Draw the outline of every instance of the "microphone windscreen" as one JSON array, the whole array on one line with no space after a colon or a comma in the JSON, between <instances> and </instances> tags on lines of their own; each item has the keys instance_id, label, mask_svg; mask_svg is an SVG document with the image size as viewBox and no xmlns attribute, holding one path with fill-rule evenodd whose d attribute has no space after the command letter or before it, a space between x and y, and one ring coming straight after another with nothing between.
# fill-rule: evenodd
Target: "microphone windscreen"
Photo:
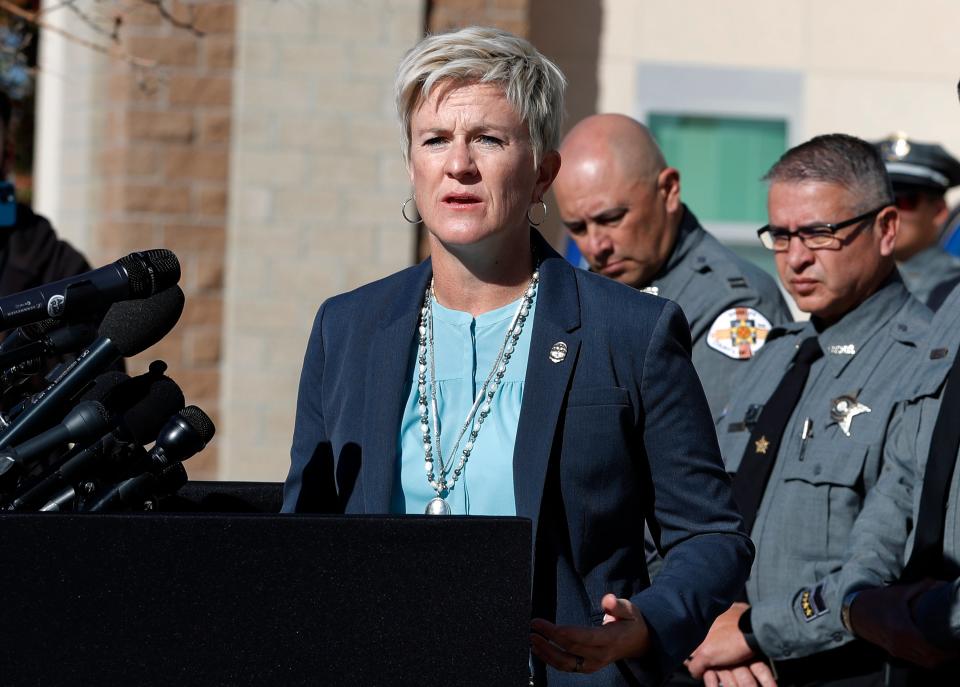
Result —
<instances>
[{"instance_id":1,"label":"microphone windscreen","mask_svg":"<svg viewBox=\"0 0 960 687\"><path fill-rule=\"evenodd\" d=\"M125 373L117 371L108 371L98 376L91 387L77 400L79 401L90 400L103 402L113 389L129 378Z\"/></svg>"},{"instance_id":2,"label":"microphone windscreen","mask_svg":"<svg viewBox=\"0 0 960 687\"><path fill-rule=\"evenodd\" d=\"M160 341L178 322L184 306L184 296L182 291L177 285L144 299L118 302L111 306L104 318L99 331L101 336L109 338L119 350L124 358L138 354Z\"/></svg>"},{"instance_id":3,"label":"microphone windscreen","mask_svg":"<svg viewBox=\"0 0 960 687\"><path fill-rule=\"evenodd\" d=\"M214 424L207 414L197 406L192 405L185 408L179 412L180 417L184 419L197 433L204 444L208 444L215 434L215 428Z\"/></svg>"},{"instance_id":4,"label":"microphone windscreen","mask_svg":"<svg viewBox=\"0 0 960 687\"><path fill-rule=\"evenodd\" d=\"M169 417L183 408L185 401L182 391L173 380L165 376L159 376L152 379L143 396L123 408L117 409L123 413L119 427L121 439L142 445L149 443L155 439ZM109 405L115 400L107 399ZM136 378L130 381L135 382Z\"/></svg>"}]
</instances>

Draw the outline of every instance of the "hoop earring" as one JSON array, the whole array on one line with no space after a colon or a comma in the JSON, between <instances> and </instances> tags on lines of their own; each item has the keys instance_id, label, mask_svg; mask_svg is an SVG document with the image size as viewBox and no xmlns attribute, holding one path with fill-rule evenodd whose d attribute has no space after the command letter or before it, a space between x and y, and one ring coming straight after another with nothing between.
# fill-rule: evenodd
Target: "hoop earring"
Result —
<instances>
[{"instance_id":1,"label":"hoop earring","mask_svg":"<svg viewBox=\"0 0 960 687\"><path fill-rule=\"evenodd\" d=\"M418 224L422 222L422 216L417 219L410 219L406 214L406 207L409 202L413 200L412 196L404 201L401 207L401 213L405 221L411 224Z\"/></svg>"},{"instance_id":2,"label":"hoop earring","mask_svg":"<svg viewBox=\"0 0 960 687\"><path fill-rule=\"evenodd\" d=\"M541 199L539 203L543 210L543 217L537 222L533 221L530 216L530 210L529 207L526 216L527 220L531 226L536 227L540 226L546 218L548 212L546 203Z\"/></svg>"}]
</instances>

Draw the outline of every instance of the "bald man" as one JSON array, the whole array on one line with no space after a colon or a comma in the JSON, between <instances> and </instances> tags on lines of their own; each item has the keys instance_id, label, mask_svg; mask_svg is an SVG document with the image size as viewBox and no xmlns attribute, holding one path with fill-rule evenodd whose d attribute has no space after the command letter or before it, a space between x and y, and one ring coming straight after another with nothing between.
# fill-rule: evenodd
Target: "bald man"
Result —
<instances>
[{"instance_id":1,"label":"bald man","mask_svg":"<svg viewBox=\"0 0 960 687\"><path fill-rule=\"evenodd\" d=\"M703 384L715 420L720 415L732 392L732 379L738 367L761 347L771 326L793 320L773 278L759 268L742 259L706 232L680 198L680 173L668 165L648 129L627 116L606 114L587 117L571 130L560 147L562 163L554 188L562 221L592 270L647 292L673 300L681 306L691 327L693 362Z\"/></svg>"}]
</instances>

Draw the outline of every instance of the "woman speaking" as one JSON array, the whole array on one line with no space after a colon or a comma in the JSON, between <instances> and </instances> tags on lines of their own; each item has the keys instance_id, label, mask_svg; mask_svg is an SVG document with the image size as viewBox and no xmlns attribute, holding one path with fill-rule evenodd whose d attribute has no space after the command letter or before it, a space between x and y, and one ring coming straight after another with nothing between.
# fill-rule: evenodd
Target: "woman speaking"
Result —
<instances>
[{"instance_id":1,"label":"woman speaking","mask_svg":"<svg viewBox=\"0 0 960 687\"><path fill-rule=\"evenodd\" d=\"M425 38L407 54L399 68L395 87L403 148L413 190L401 209L408 222L422 221L429 234L430 260L324 303L316 316L302 370L290 471L285 488L285 511L306 512L519 515L534 521L535 561L531 646L537 684L619 685L652 683L683 660L704 636L713 619L733 601L749 570L753 550L733 506L704 394L689 359L689 331L678 306L568 265L535 230L547 211L543 198L562 164L557 153L565 83L562 72L526 41L503 31L477 27ZM643 549L646 520L665 559L655 583L649 582Z\"/></svg>"}]
</instances>

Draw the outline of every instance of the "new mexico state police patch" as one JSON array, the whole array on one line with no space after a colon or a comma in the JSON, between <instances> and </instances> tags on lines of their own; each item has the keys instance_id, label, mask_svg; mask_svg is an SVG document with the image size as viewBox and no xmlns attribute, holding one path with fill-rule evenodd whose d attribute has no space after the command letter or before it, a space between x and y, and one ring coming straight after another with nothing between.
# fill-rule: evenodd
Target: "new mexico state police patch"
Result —
<instances>
[{"instance_id":1,"label":"new mexico state police patch","mask_svg":"<svg viewBox=\"0 0 960 687\"><path fill-rule=\"evenodd\" d=\"M750 307L737 307L725 311L718 316L711 325L707 337L708 346L733 359L749 359L764 344L771 327L769 320L759 312Z\"/></svg>"}]
</instances>

